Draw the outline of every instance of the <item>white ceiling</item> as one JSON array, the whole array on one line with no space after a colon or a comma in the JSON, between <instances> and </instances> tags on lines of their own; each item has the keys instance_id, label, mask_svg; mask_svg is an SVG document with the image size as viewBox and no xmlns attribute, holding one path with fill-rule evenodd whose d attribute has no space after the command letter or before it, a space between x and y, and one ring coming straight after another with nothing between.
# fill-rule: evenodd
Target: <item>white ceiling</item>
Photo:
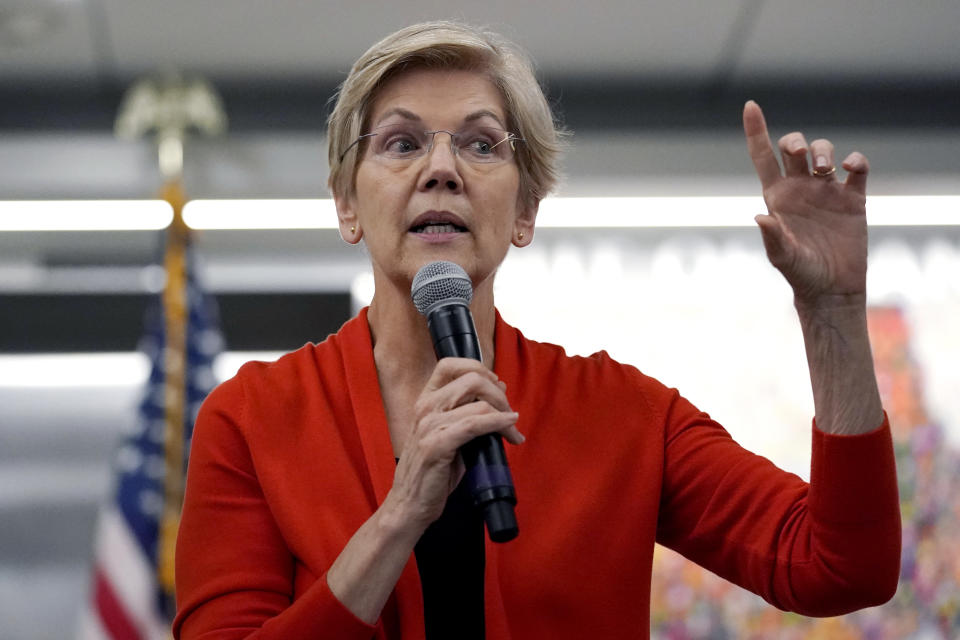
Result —
<instances>
[{"instance_id":1,"label":"white ceiling","mask_svg":"<svg viewBox=\"0 0 960 640\"><path fill-rule=\"evenodd\" d=\"M819 78L826 77L944 78L960 76L960 3L955 0L803 0L675 0L671 1L627 0L594 3L498 0L481 3L417 0L391 3L271 0L0 0L0 82L56 79L77 82L124 79L171 64L218 78L267 79L298 77L341 77L355 58L375 39L413 21L450 17L490 25L527 47L546 75L595 73L644 77L741 79L762 76Z\"/></svg>"}]
</instances>

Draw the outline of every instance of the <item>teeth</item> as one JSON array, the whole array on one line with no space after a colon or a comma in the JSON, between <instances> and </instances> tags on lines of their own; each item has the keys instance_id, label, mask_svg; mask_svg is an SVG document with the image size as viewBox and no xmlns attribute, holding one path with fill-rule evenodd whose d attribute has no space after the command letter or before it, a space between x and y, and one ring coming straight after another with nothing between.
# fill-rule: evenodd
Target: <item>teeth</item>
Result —
<instances>
[{"instance_id":1,"label":"teeth","mask_svg":"<svg viewBox=\"0 0 960 640\"><path fill-rule=\"evenodd\" d=\"M457 227L455 225L448 223L429 223L420 228L419 232L422 233L434 234L447 233L452 233L457 231Z\"/></svg>"}]
</instances>

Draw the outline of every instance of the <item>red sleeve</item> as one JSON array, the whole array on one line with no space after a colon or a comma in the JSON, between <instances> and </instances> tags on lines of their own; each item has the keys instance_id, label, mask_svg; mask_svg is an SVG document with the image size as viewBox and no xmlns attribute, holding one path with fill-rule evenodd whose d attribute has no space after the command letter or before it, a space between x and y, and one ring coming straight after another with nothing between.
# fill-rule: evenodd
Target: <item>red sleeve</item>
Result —
<instances>
[{"instance_id":1,"label":"red sleeve","mask_svg":"<svg viewBox=\"0 0 960 640\"><path fill-rule=\"evenodd\" d=\"M756 593L779 608L813 616L832 616L883 603L892 597L898 582L901 543L899 505L892 440L886 414L882 425L871 433L855 436L827 435L814 427L810 484L737 445L725 430L674 392L666 418L665 467L658 540L713 572Z\"/></svg>"},{"instance_id":2,"label":"red sleeve","mask_svg":"<svg viewBox=\"0 0 960 640\"><path fill-rule=\"evenodd\" d=\"M175 639L292 638L325 637L370 639L377 629L358 619L334 597L323 575L293 603L294 561L261 490L241 426L244 410L244 396L241 382L236 377L217 388L205 402L197 418L191 450L185 498L176 551L176 590L178 610L173 627Z\"/></svg>"}]
</instances>

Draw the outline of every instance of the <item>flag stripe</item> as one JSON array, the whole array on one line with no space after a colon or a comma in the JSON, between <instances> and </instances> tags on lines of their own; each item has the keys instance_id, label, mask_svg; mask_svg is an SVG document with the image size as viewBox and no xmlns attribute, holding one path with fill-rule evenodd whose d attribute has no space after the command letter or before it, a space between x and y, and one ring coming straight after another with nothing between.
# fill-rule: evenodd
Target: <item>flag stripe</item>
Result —
<instances>
[{"instance_id":1,"label":"flag stripe","mask_svg":"<svg viewBox=\"0 0 960 640\"><path fill-rule=\"evenodd\" d=\"M109 636L113 640L143 640L133 623L128 617L124 608L116 596L110 583L99 569L96 569L94 578L95 582L95 603L101 621Z\"/></svg>"},{"instance_id":2,"label":"flag stripe","mask_svg":"<svg viewBox=\"0 0 960 640\"><path fill-rule=\"evenodd\" d=\"M97 571L112 585L115 595L130 619L140 622L138 626L142 626L153 618L156 599L153 569L121 516L115 508L108 506L101 511L95 562Z\"/></svg>"}]
</instances>

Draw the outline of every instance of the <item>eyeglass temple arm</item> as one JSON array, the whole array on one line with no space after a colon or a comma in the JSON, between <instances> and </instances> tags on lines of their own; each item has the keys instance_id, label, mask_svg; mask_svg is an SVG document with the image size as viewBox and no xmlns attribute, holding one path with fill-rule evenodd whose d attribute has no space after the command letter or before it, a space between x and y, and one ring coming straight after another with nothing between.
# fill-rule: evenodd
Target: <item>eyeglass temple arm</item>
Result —
<instances>
[{"instance_id":1,"label":"eyeglass temple arm","mask_svg":"<svg viewBox=\"0 0 960 640\"><path fill-rule=\"evenodd\" d=\"M491 150L496 147L505 142L509 142L511 150L516 150L515 142L518 141L522 142L526 140L520 138L514 134L509 132L505 132L506 134L503 140L500 141L491 146Z\"/></svg>"},{"instance_id":2,"label":"eyeglass temple arm","mask_svg":"<svg viewBox=\"0 0 960 640\"><path fill-rule=\"evenodd\" d=\"M342 162L345 156L353 147L358 145L363 139L374 136L379 135L374 132L373 133L363 134L357 137L348 147L344 149L342 153L340 154L339 161Z\"/></svg>"}]
</instances>

